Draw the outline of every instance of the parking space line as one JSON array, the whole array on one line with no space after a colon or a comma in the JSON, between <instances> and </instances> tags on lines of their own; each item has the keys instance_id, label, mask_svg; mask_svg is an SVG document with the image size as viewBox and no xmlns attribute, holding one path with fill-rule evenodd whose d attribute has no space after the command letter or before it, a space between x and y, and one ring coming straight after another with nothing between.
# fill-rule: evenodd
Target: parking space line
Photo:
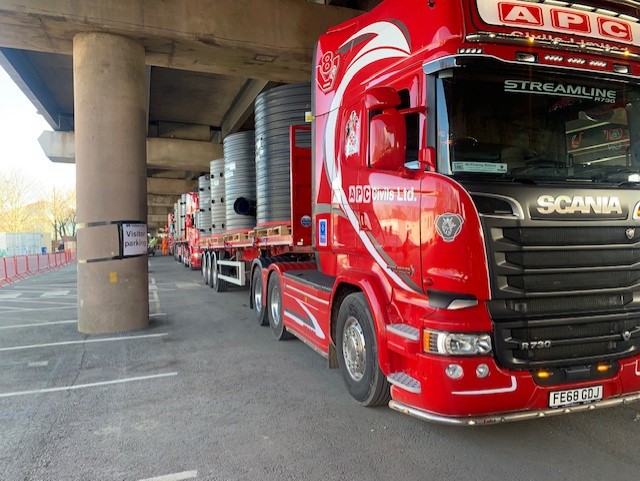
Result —
<instances>
[{"instance_id":1,"label":"parking space line","mask_svg":"<svg viewBox=\"0 0 640 481\"><path fill-rule=\"evenodd\" d=\"M68 324L77 323L77 320L65 320L61 321L56 321L36 323L25 324L21 324L5 326L0 326L0 330L7 329L23 328L34 327L44 327L54 325Z\"/></svg>"},{"instance_id":2,"label":"parking space line","mask_svg":"<svg viewBox=\"0 0 640 481\"><path fill-rule=\"evenodd\" d=\"M161 374L128 378L94 383L82 384L52 388L48 388L36 390L5 393L0 393L0 398L6 398L27 395L70 391L94 387L98 387L125 383L156 379L175 376L179 373L176 372L170 372ZM182 479L189 479L187 478L179 478Z\"/></svg>"},{"instance_id":3,"label":"parking space line","mask_svg":"<svg viewBox=\"0 0 640 481\"><path fill-rule=\"evenodd\" d=\"M157 334L153 334L134 336L126 336L98 339L91 339L72 341L68 341L60 342L29 345L0 348L0 352L4 352L39 348L46 347L52 347L72 345L79 344L98 343L122 341L130 340L143 339L156 338L168 336L168 333L159 333Z\"/></svg>"},{"instance_id":4,"label":"parking space line","mask_svg":"<svg viewBox=\"0 0 640 481\"><path fill-rule=\"evenodd\" d=\"M180 481L188 479L192 479L198 477L198 471L188 471L166 475L143 479L139 481Z\"/></svg>"},{"instance_id":5,"label":"parking space line","mask_svg":"<svg viewBox=\"0 0 640 481\"><path fill-rule=\"evenodd\" d=\"M46 311L68 309L76 309L78 304L74 303L73 304L66 306L51 307L37 308L20 308L16 307L0 306L0 311L5 310L9 310L11 314L18 313L38 311Z\"/></svg>"}]
</instances>

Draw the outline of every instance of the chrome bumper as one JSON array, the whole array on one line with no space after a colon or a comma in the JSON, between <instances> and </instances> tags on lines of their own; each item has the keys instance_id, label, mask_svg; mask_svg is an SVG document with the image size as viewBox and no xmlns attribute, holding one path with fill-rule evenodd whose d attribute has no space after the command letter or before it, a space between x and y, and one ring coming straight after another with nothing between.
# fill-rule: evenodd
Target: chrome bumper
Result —
<instances>
[{"instance_id":1,"label":"chrome bumper","mask_svg":"<svg viewBox=\"0 0 640 481\"><path fill-rule=\"evenodd\" d=\"M640 393L636 393L628 395L588 404L578 405L562 408L542 410L497 414L479 417L450 417L438 415L402 404L393 400L389 402L389 407L394 410L417 418L426 421L458 426L468 426L487 425L541 418L563 414L567 414L617 406L640 401Z\"/></svg>"}]
</instances>

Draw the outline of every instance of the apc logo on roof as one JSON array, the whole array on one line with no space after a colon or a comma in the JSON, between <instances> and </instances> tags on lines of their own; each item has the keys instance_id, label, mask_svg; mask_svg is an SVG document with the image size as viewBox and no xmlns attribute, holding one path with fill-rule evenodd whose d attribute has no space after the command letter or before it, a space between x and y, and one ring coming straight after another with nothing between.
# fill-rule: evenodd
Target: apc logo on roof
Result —
<instances>
[{"instance_id":1,"label":"apc logo on roof","mask_svg":"<svg viewBox=\"0 0 640 481\"><path fill-rule=\"evenodd\" d=\"M500 21L505 24L512 25L536 27L542 27L546 29L579 34L589 34L597 30L600 36L609 39L628 42L632 41L632 33L630 24L611 16L582 12L573 9L559 8L553 8L531 5L526 5L518 3L500 2L498 5Z\"/></svg>"},{"instance_id":2,"label":"apc logo on roof","mask_svg":"<svg viewBox=\"0 0 640 481\"><path fill-rule=\"evenodd\" d=\"M541 26L544 24L543 19L543 13L541 8L537 6L508 3L499 3L499 8L500 20L505 23L517 24L520 25Z\"/></svg>"}]
</instances>

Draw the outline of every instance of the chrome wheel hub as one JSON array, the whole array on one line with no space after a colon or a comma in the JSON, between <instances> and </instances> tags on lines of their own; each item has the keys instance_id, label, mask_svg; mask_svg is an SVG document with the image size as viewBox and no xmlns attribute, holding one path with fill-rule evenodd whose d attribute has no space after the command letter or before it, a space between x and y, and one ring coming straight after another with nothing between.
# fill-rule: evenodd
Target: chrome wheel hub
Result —
<instances>
[{"instance_id":1,"label":"chrome wheel hub","mask_svg":"<svg viewBox=\"0 0 640 481\"><path fill-rule=\"evenodd\" d=\"M279 288L277 285L273 287L271 294L270 303L271 317L274 325L277 326L281 323L280 297Z\"/></svg>"},{"instance_id":2,"label":"chrome wheel hub","mask_svg":"<svg viewBox=\"0 0 640 481\"><path fill-rule=\"evenodd\" d=\"M254 284L254 295L253 297L255 310L259 313L262 311L262 279L261 274L260 276L256 276Z\"/></svg>"},{"instance_id":3,"label":"chrome wheel hub","mask_svg":"<svg viewBox=\"0 0 640 481\"><path fill-rule=\"evenodd\" d=\"M349 317L345 323L342 347L345 364L348 372L350 376L354 381L359 382L364 376L366 364L366 346L364 334L362 328L357 319L353 317Z\"/></svg>"}]
</instances>

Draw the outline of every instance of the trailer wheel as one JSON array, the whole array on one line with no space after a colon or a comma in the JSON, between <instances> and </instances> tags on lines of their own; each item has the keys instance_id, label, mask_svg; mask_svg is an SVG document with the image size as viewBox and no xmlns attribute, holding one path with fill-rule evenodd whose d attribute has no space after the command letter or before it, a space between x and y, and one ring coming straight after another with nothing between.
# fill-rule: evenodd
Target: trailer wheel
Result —
<instances>
[{"instance_id":1,"label":"trailer wheel","mask_svg":"<svg viewBox=\"0 0 640 481\"><path fill-rule=\"evenodd\" d=\"M268 321L273 335L276 340L282 341L292 339L294 336L284 328L283 315L284 311L282 301L282 294L280 278L277 273L273 273L269 278L268 284L267 305L267 311Z\"/></svg>"},{"instance_id":2,"label":"trailer wheel","mask_svg":"<svg viewBox=\"0 0 640 481\"><path fill-rule=\"evenodd\" d=\"M266 306L264 302L263 289L262 270L259 266L253 269L251 284L251 297L253 305L255 319L260 326L264 326L268 325L267 312Z\"/></svg>"},{"instance_id":3,"label":"trailer wheel","mask_svg":"<svg viewBox=\"0 0 640 481\"><path fill-rule=\"evenodd\" d=\"M211 259L211 282L210 286L214 289L215 292L225 292L228 285L226 281L219 278L217 255L218 254L214 253Z\"/></svg>"},{"instance_id":4,"label":"trailer wheel","mask_svg":"<svg viewBox=\"0 0 640 481\"><path fill-rule=\"evenodd\" d=\"M209 267L209 253L207 252L202 255L202 264L201 266L202 274L205 285L209 285L208 265Z\"/></svg>"},{"instance_id":5,"label":"trailer wheel","mask_svg":"<svg viewBox=\"0 0 640 481\"><path fill-rule=\"evenodd\" d=\"M337 321L337 334L336 345L338 352L338 364L347 389L351 396L363 406L375 406L387 404L390 399L390 385L378 364L378 354L373 317L364 294L357 292L347 296L340 306Z\"/></svg>"},{"instance_id":6,"label":"trailer wheel","mask_svg":"<svg viewBox=\"0 0 640 481\"><path fill-rule=\"evenodd\" d=\"M217 253L213 252L209 253L208 261L207 280L207 284L211 288L213 288L213 279L214 259Z\"/></svg>"}]
</instances>

